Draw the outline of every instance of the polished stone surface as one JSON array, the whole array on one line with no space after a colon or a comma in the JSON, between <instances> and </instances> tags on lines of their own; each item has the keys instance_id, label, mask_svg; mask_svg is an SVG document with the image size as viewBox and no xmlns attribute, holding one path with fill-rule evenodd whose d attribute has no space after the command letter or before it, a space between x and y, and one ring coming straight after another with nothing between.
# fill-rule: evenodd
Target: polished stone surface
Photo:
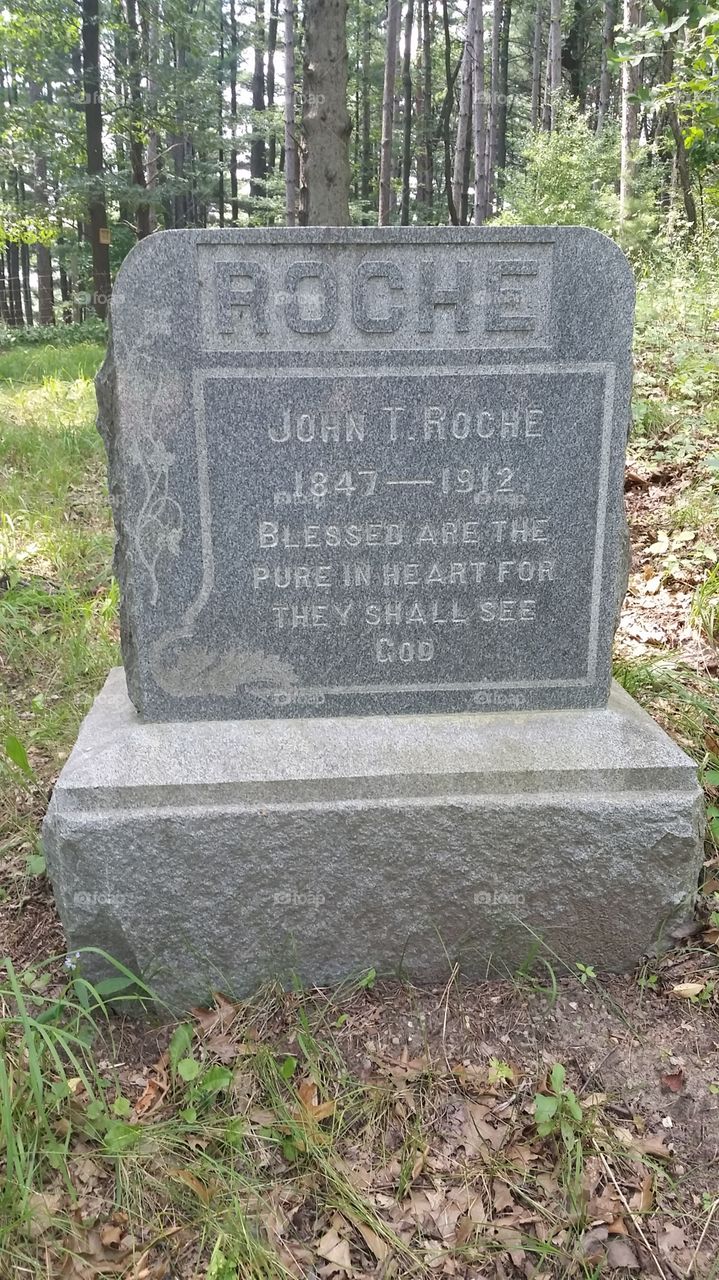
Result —
<instances>
[{"instance_id":1,"label":"polished stone surface","mask_svg":"<svg viewBox=\"0 0 719 1280\"><path fill-rule=\"evenodd\" d=\"M123 653L133 704L149 720L385 715L602 706L609 691L611 639L627 573L622 481L629 406L633 285L628 263L613 242L586 228L284 229L168 232L142 241L121 268L112 301L112 348L98 381L102 429L108 446L122 602Z\"/></svg>"},{"instance_id":2,"label":"polished stone surface","mask_svg":"<svg viewBox=\"0 0 719 1280\"><path fill-rule=\"evenodd\" d=\"M242 995L269 977L330 984L369 966L424 982L448 978L455 959L468 976L514 972L541 943L556 973L579 962L621 971L664 945L672 929L690 916L702 856L702 804L693 763L617 685L605 709L493 714L143 724L128 700L122 670L115 670L93 707L54 792L43 839L69 950L100 948L142 975L174 1009L185 1009L215 989ZM85 973L98 979L106 972L101 958L93 953L82 960Z\"/></svg>"}]
</instances>

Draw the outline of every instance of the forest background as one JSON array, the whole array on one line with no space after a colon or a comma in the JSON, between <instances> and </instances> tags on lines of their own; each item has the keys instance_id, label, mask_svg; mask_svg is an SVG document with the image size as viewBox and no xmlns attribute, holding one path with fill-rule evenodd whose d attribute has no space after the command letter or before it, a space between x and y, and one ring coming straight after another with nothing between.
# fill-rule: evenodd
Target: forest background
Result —
<instances>
[{"instance_id":1,"label":"forest background","mask_svg":"<svg viewBox=\"0 0 719 1280\"><path fill-rule=\"evenodd\" d=\"M164 228L297 224L587 223L619 239L640 274L656 268L657 257L701 243L701 254L711 254L719 207L719 12L700 4L599 0L387 0L218 0L17 0L0 15L0 317L9 328L105 316L115 272L136 240Z\"/></svg>"}]
</instances>

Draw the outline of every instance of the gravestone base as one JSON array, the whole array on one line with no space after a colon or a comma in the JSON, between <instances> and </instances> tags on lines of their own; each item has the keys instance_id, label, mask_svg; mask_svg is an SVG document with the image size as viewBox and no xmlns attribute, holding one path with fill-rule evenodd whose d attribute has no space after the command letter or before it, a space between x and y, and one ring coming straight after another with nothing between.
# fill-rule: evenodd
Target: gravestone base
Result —
<instances>
[{"instance_id":1,"label":"gravestone base","mask_svg":"<svg viewBox=\"0 0 719 1280\"><path fill-rule=\"evenodd\" d=\"M616 684L606 709L496 714L151 723L141 721L128 699L122 668L114 670L93 706L55 789L43 832L46 852L69 951L99 947L137 973L176 1011L206 1000L212 990L243 996L267 978L329 985L371 967L419 982L447 980L455 961L469 978L512 974L539 950L558 973L579 963L624 971L667 944L677 926L690 915L701 861L702 804L693 763ZM108 973L106 961L92 954L83 957L83 971L94 981Z\"/></svg>"}]
</instances>

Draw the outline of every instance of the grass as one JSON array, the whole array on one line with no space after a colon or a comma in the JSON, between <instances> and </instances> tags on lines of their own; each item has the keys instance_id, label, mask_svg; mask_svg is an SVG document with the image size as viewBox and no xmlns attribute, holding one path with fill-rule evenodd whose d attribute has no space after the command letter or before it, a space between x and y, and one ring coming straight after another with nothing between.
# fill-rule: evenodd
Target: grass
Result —
<instances>
[{"instance_id":1,"label":"grass","mask_svg":"<svg viewBox=\"0 0 719 1280\"><path fill-rule=\"evenodd\" d=\"M82 1266L117 1267L122 1275L145 1275L201 1275L213 1280L279 1280L309 1273L313 1260L346 1262L349 1274L382 1275L381 1264L395 1260L389 1275L430 1276L446 1261L450 1274L467 1274L493 1256L525 1257L548 1268L542 1274L581 1277L596 1274L581 1252L594 1215L617 1212L632 1238L638 1238L630 1204L643 1186L658 1198L669 1187L668 1148L658 1136L649 1143L635 1127L618 1129L604 1098L586 1093L561 1063L531 1071L492 1059L481 1067L448 1060L429 1036L420 1058L375 1055L372 1078L360 1078L337 1050L336 1027L366 1014L374 999L367 988L342 995L266 993L236 1006L226 1001L173 1028L166 1051L151 1066L143 1092L128 1086L124 1052L100 995L71 978L57 1001L8 967L0 996L6 1011L2 1027L5 1066L0 1067L1 1145L8 1174L0 1198L0 1274L45 1277L47 1264L84 1277Z\"/></svg>"},{"instance_id":2,"label":"grass","mask_svg":"<svg viewBox=\"0 0 719 1280\"><path fill-rule=\"evenodd\" d=\"M94 427L95 410L92 377L104 355L101 345L61 346L37 345L0 352L0 487L3 496L0 517L0 649L3 679L0 701L0 743L12 737L21 743L33 770L32 779L22 779L3 751L0 755L0 784L9 798L0 811L0 851L7 842L33 853L38 810L44 803L47 787L74 740L80 720L118 654L116 626L117 592L109 571L112 554L112 535L107 503L102 445Z\"/></svg>"},{"instance_id":3,"label":"grass","mask_svg":"<svg viewBox=\"0 0 719 1280\"><path fill-rule=\"evenodd\" d=\"M540 1038L525 1052L532 1027L566 1023L585 1005L613 1045L626 1038L630 1058L662 1018L674 1049L688 1024L698 1043L704 1025L710 1061L716 958L710 929L682 956L643 969L639 982L608 994L588 969L560 979L550 956L540 983L526 974L487 989L478 1007L457 980L439 994L375 991L371 978L333 994L266 991L238 1006L224 1001L182 1023L144 1031L107 1013L108 996L121 997L129 975L95 991L42 944L19 964L7 957L0 988L0 1276L86 1280L101 1273L161 1279L255 1280L307 1275L485 1275L496 1258L507 1273L591 1278L605 1272L607 1245L625 1238L646 1273L663 1275L662 1231L680 1224L690 1242L675 1254L683 1275L698 1247L695 1276L717 1276L714 1183L686 1191L657 1130L660 1101L646 1120L614 1087L599 1088L601 1065L581 1070L579 1047L559 1043L549 1061ZM92 329L17 341L0 349L0 742L0 927L46 893L36 835L51 786L107 669L118 661L117 592L111 577L112 532L91 379L103 356L101 333ZM716 542L719 415L716 303L706 278L685 276L640 287L633 460L648 473L658 468L657 507L644 504L634 527L639 553L707 646L717 641L717 571L706 552ZM698 759L719 845L719 720L716 675L678 645L619 654L616 676ZM391 1032L400 1006L413 1034L413 1047ZM685 979L692 989L672 1022L671 992ZM607 1229L604 1242L586 1243L598 1221ZM706 913L719 904L711 888Z\"/></svg>"},{"instance_id":4,"label":"grass","mask_svg":"<svg viewBox=\"0 0 719 1280\"><path fill-rule=\"evenodd\" d=\"M630 655L621 643L614 675L630 693L670 730L697 762L705 778L714 777L719 766L719 687L716 658L719 635L719 298L719 262L710 244L698 247L691 260L678 261L673 274L641 282L638 286L633 414L628 456L658 488L632 528L635 557L645 578L665 591L669 598L689 598L675 611L679 621L693 627L696 640L690 660L681 652L682 634L676 624L677 644L658 647L655 642ZM719 824L714 816L718 797L712 782L707 782L711 832L719 845Z\"/></svg>"}]
</instances>

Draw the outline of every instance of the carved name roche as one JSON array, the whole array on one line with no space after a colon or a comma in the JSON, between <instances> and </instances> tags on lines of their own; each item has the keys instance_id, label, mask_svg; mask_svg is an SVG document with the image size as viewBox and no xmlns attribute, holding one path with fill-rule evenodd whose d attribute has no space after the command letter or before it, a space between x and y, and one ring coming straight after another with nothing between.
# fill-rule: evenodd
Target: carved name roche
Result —
<instances>
[{"instance_id":1,"label":"carved name roche","mask_svg":"<svg viewBox=\"0 0 719 1280\"><path fill-rule=\"evenodd\" d=\"M148 718L259 717L593 706L607 699L612 635L626 570L622 478L629 398L633 286L626 260L608 239L579 228L171 232L143 241L123 266L112 303L113 346L98 382L117 530L124 655L131 697Z\"/></svg>"}]
</instances>

